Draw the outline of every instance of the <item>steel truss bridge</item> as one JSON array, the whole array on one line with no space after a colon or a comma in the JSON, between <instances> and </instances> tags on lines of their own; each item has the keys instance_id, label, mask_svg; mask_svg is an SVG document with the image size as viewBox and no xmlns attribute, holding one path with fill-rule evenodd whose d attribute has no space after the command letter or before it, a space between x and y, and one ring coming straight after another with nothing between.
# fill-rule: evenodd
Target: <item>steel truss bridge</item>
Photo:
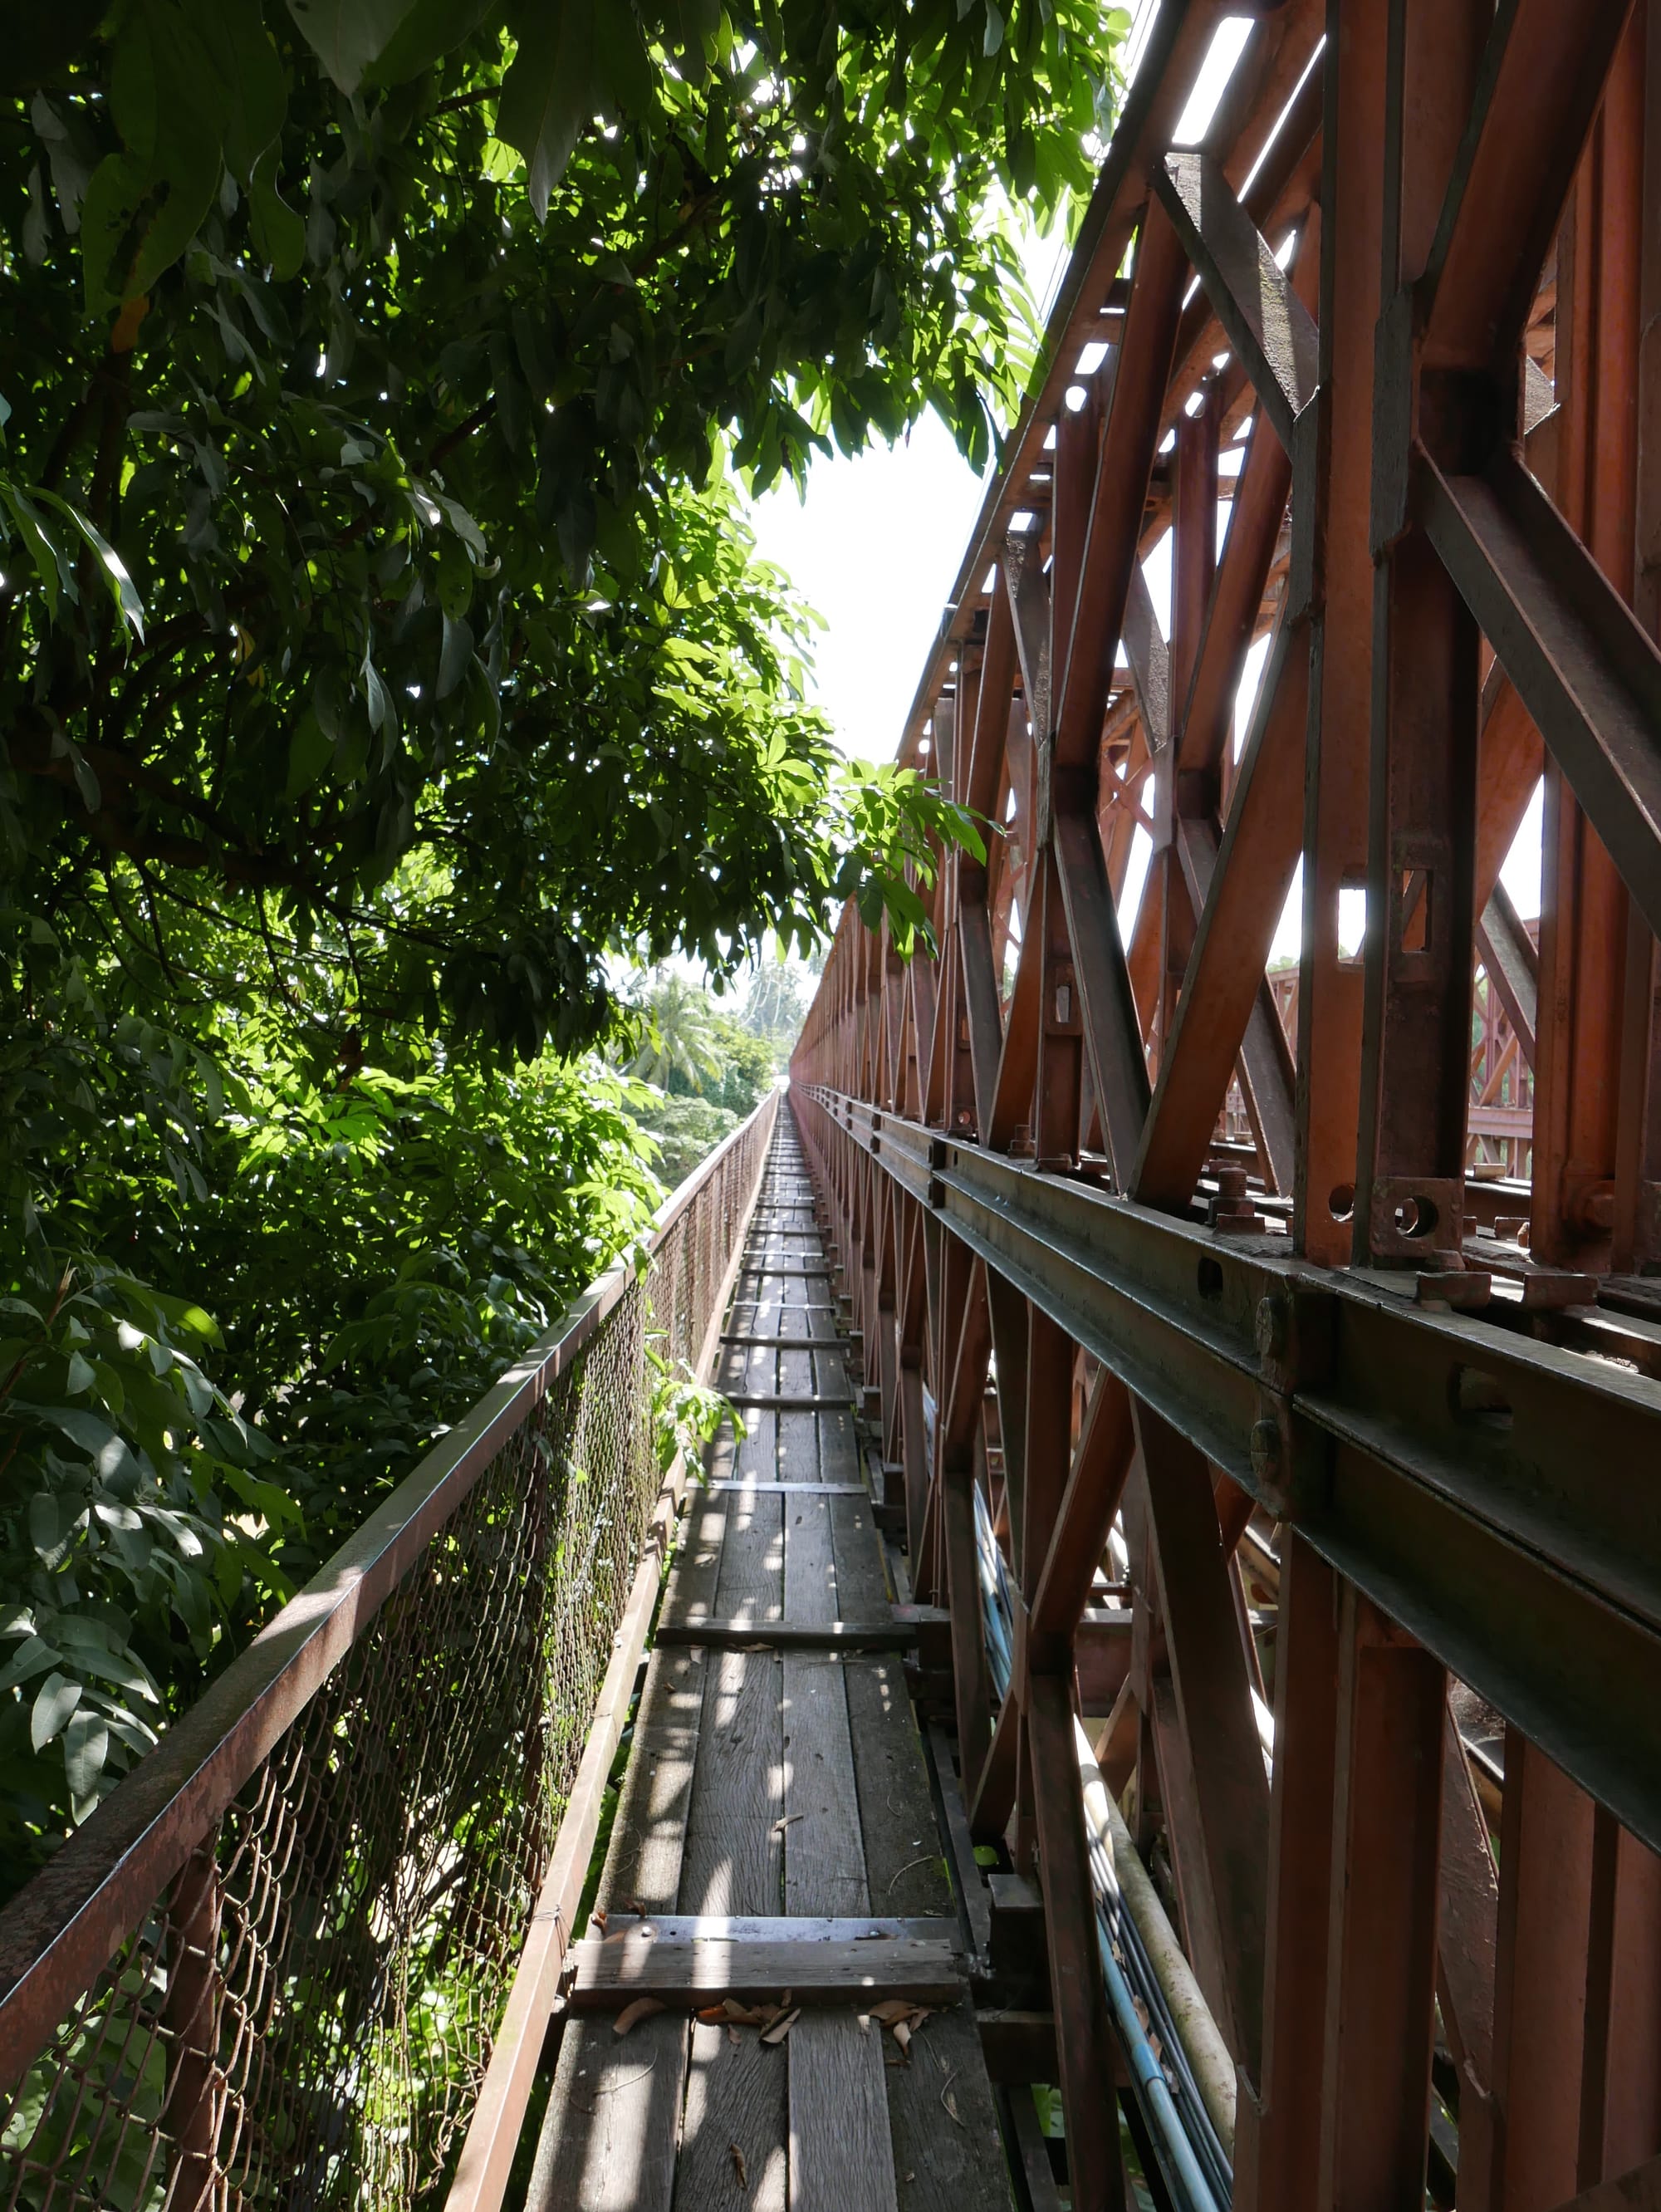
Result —
<instances>
[{"instance_id":1,"label":"steel truss bridge","mask_svg":"<svg viewBox=\"0 0 1661 2212\"><path fill-rule=\"evenodd\" d=\"M994 826L985 861L947 851L928 896L939 957L906 962L849 909L793 1060L794 1096L852 1294L920 1598L949 1607L955 1733L971 1823L1041 1889L1076 2206L1120 2203L1118 2141L1100 2086L1133 2058L1095 1933L1103 1887L1074 1721L1161 1882L1234 2082L1233 2203L1257 2209L1451 2204L1472 2212L1661 2203L1661 661L1655 645L1661 560L1661 13L1561 0L1353 0L1252 8L1159 8L1050 326L1045 378L1006 444L918 690L899 754ZM1543 777L1539 930L1521 922L1499 872ZM1239 61L1198 133L1183 124L1215 40L1245 34ZM1301 876L1296 974L1266 975L1282 908ZM1246 727L1234 702L1254 642L1267 657ZM1148 580L1169 558L1168 636Z\"/></svg>"},{"instance_id":2,"label":"steel truss bridge","mask_svg":"<svg viewBox=\"0 0 1661 2212\"><path fill-rule=\"evenodd\" d=\"M912 958L846 914L780 1100L774 1096L664 1207L640 1272L615 1267L471 1411L0 1913L0 2206L51 2212L248 2212L366 2205L465 2212L1624 2212L1661 2204L1661 0L1162 0L1137 10L1125 100L1026 405L987 495L900 744L990 827L985 860L944 851L926 890L937 955ZM748 1421L718 1435L694 1496L684 1451L659 1461L650 1349L723 1384ZM1543 785L1539 925L1519 916L1500 870ZM1294 883L1296 964L1270 961Z\"/></svg>"}]
</instances>

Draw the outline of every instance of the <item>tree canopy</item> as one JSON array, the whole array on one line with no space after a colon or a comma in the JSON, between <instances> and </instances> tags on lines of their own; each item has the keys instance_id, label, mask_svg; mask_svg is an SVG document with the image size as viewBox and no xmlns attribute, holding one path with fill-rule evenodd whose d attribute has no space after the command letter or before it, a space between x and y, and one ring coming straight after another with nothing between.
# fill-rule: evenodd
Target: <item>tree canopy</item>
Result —
<instances>
[{"instance_id":1,"label":"tree canopy","mask_svg":"<svg viewBox=\"0 0 1661 2212\"><path fill-rule=\"evenodd\" d=\"M615 1036L616 963L687 952L727 975L768 936L809 953L850 894L911 940L941 841L976 833L917 776L841 764L804 688L810 618L749 538L743 493L937 411L980 464L1029 367L1015 222L1064 216L1087 184L1125 20L1082 0L870 0L734 5L684 0L19 0L0 44L0 1858L16 1874L88 1809L174 1711L486 1382L646 1220L654 1194L624 1081L582 1053Z\"/></svg>"},{"instance_id":2,"label":"tree canopy","mask_svg":"<svg viewBox=\"0 0 1661 2212\"><path fill-rule=\"evenodd\" d=\"M12 782L4 831L25 865L45 851L52 910L99 900L112 872L149 911L187 896L346 952L367 1012L443 1023L521 1051L592 1036L606 1011L600 957L609 945L694 948L713 967L743 956L768 924L805 943L861 881L912 920L898 862L939 803L880 777L839 787L823 724L801 703L801 619L778 577L751 560L725 466L765 484L830 446L897 434L931 404L979 463L1026 367L1012 229L987 214L1000 196L1052 211L1088 176L1083 142L1107 94L1109 33L1082 0L870 8L528 4L504 12L473 0L128 0L95 38L18 91L3 125L8 327L0 342L10 548L0 647Z\"/></svg>"}]
</instances>

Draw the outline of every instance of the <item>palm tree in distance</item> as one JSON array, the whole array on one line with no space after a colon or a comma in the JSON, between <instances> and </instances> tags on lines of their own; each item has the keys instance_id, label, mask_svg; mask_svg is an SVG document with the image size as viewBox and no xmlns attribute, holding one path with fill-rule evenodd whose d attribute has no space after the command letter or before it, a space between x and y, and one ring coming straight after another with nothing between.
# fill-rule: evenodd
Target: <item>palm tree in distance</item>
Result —
<instances>
[{"instance_id":1,"label":"palm tree in distance","mask_svg":"<svg viewBox=\"0 0 1661 2212\"><path fill-rule=\"evenodd\" d=\"M720 1077L721 1060L712 1024L712 1013L706 994L696 986L672 974L656 971L640 1004L646 1022L640 1045L627 1072L668 1091L677 1076L690 1088Z\"/></svg>"}]
</instances>

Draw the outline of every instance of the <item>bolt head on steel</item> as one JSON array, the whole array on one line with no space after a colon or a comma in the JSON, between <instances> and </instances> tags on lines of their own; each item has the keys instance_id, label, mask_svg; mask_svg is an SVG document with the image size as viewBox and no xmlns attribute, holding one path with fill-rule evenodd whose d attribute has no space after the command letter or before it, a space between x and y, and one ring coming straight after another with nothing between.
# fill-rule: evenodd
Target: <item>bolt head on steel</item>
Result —
<instances>
[{"instance_id":1,"label":"bolt head on steel","mask_svg":"<svg viewBox=\"0 0 1661 2212\"><path fill-rule=\"evenodd\" d=\"M1256 1315L1256 1343L1260 1355L1265 1358L1277 1357L1285 1352L1289 1339L1290 1315L1288 1303L1282 1296L1270 1295L1260 1300Z\"/></svg>"},{"instance_id":2,"label":"bolt head on steel","mask_svg":"<svg viewBox=\"0 0 1661 2212\"><path fill-rule=\"evenodd\" d=\"M1270 1480L1278 1470L1281 1453L1281 1437L1276 1423L1269 1419L1260 1419L1253 1424L1251 1434L1251 1456L1254 1474L1262 1480Z\"/></svg>"}]
</instances>

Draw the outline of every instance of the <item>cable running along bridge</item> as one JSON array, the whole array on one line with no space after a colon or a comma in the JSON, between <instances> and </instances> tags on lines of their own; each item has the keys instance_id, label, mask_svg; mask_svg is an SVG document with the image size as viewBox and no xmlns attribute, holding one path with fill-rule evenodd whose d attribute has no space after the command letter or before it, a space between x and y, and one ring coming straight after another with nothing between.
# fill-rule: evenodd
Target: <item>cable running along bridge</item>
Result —
<instances>
[{"instance_id":1,"label":"cable running along bridge","mask_svg":"<svg viewBox=\"0 0 1661 2212\"><path fill-rule=\"evenodd\" d=\"M1160 0L1137 11L1126 100L1023 409L929 652L900 752L995 827L985 863L948 852L928 896L938 955L905 961L849 909L794 1056L791 1079L666 1205L642 1275L613 1270L422 1464L0 1915L0 2204L39 2212L378 2206L1095 2212L1622 2212L1661 2203L1661 13L1597 0ZM698 1471L652 1451L650 1337L739 1407ZM1543 789L1541 915L1520 915L1500 872Z\"/></svg>"}]
</instances>

